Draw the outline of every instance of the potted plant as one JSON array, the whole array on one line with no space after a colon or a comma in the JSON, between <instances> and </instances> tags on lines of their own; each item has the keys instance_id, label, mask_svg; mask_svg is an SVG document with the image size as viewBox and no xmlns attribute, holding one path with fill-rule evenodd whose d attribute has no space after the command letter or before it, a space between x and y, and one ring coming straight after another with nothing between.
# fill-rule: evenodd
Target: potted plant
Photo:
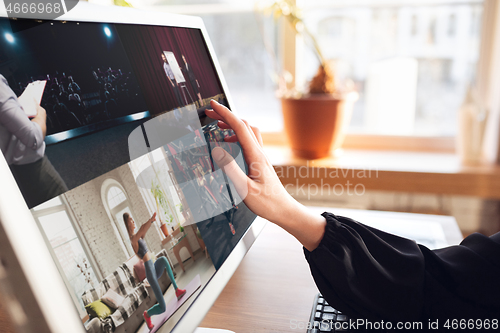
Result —
<instances>
[{"instance_id":1,"label":"potted plant","mask_svg":"<svg viewBox=\"0 0 500 333\"><path fill-rule=\"evenodd\" d=\"M280 76L279 83L278 96L281 100L285 132L294 155L301 158L314 159L328 156L342 145L348 125L350 121L354 102L358 99L358 94L352 89L340 89L336 86L334 69L335 65L324 57L318 42L305 25L298 9L295 5L286 0L275 0L263 5L262 11L266 14L274 16L276 22L281 18L286 19L295 33L308 38L320 63L317 73L310 82L307 92L287 89L285 75Z\"/></svg>"},{"instance_id":2,"label":"potted plant","mask_svg":"<svg viewBox=\"0 0 500 333\"><path fill-rule=\"evenodd\" d=\"M160 227L162 231L167 238L168 235L168 230L167 225L171 225L173 221L173 218L172 214L168 214L168 218L167 222L160 225Z\"/></svg>"},{"instance_id":3,"label":"potted plant","mask_svg":"<svg viewBox=\"0 0 500 333\"><path fill-rule=\"evenodd\" d=\"M189 221L189 217L187 212L184 208L184 207L181 202L181 204L179 204L179 210L183 216L185 220L185 221Z\"/></svg>"},{"instance_id":4,"label":"potted plant","mask_svg":"<svg viewBox=\"0 0 500 333\"><path fill-rule=\"evenodd\" d=\"M161 216L161 212L160 207L163 208L164 215L169 217L169 224L173 221L173 216L168 213L168 206L167 199L164 194L159 185L152 180L151 190L150 190L155 199L158 214L158 218L160 222L160 227L165 237L169 236L168 228L166 223L162 221Z\"/></svg>"}]
</instances>

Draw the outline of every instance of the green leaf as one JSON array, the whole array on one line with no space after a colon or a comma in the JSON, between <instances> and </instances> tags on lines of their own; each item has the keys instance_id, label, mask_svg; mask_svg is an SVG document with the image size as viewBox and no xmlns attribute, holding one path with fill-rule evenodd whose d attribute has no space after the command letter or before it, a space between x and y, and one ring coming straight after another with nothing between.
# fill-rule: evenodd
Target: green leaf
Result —
<instances>
[{"instance_id":1,"label":"green leaf","mask_svg":"<svg viewBox=\"0 0 500 333\"><path fill-rule=\"evenodd\" d=\"M133 7L132 5L125 0L114 0L114 4L118 6L129 7Z\"/></svg>"}]
</instances>

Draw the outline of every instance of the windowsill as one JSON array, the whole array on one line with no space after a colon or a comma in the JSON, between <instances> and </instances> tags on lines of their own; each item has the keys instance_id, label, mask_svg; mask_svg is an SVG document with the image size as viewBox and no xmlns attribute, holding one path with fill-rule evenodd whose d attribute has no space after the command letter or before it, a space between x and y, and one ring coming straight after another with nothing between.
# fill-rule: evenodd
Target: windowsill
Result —
<instances>
[{"instance_id":1,"label":"windowsill","mask_svg":"<svg viewBox=\"0 0 500 333\"><path fill-rule=\"evenodd\" d=\"M345 149L337 158L326 158L308 161L303 159L295 158L287 146L265 144L264 150L284 184L299 186L303 184L315 184L319 186L334 185L340 183L363 184L365 189L404 192L475 196L483 198L500 199L500 166L483 164L466 166L462 164L458 156L452 153L431 152L395 151Z\"/></svg>"},{"instance_id":2,"label":"windowsill","mask_svg":"<svg viewBox=\"0 0 500 333\"><path fill-rule=\"evenodd\" d=\"M456 142L454 137L435 137L413 136L380 135L376 134L361 134L347 133L342 147L349 149L376 150L381 151L409 151L430 152L451 153L455 153L455 146ZM262 137L265 144L276 146L288 146L285 132L262 132Z\"/></svg>"}]
</instances>

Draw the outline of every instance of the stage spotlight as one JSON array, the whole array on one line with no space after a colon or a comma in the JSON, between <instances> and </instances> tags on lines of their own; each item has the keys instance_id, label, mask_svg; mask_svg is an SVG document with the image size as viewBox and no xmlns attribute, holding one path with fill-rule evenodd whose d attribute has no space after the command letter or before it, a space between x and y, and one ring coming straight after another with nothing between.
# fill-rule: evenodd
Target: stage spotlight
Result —
<instances>
[{"instance_id":1,"label":"stage spotlight","mask_svg":"<svg viewBox=\"0 0 500 333\"><path fill-rule=\"evenodd\" d=\"M104 33L105 33L107 37L111 37L111 30L107 27L104 28Z\"/></svg>"},{"instance_id":2,"label":"stage spotlight","mask_svg":"<svg viewBox=\"0 0 500 333\"><path fill-rule=\"evenodd\" d=\"M15 40L12 34L8 33L5 33L4 35L6 39L9 43L14 43Z\"/></svg>"}]
</instances>

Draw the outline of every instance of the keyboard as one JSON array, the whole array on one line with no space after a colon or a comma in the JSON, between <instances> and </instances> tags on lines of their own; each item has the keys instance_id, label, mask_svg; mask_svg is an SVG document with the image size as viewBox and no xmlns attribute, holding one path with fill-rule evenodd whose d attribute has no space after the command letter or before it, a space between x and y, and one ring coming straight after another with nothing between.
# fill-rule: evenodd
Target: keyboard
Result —
<instances>
[{"instance_id":1,"label":"keyboard","mask_svg":"<svg viewBox=\"0 0 500 333\"><path fill-rule=\"evenodd\" d=\"M340 311L335 309L331 306L326 301L321 294L317 294L315 297L311 313L310 320L308 327L307 333L337 332L349 332L349 318Z\"/></svg>"}]
</instances>

